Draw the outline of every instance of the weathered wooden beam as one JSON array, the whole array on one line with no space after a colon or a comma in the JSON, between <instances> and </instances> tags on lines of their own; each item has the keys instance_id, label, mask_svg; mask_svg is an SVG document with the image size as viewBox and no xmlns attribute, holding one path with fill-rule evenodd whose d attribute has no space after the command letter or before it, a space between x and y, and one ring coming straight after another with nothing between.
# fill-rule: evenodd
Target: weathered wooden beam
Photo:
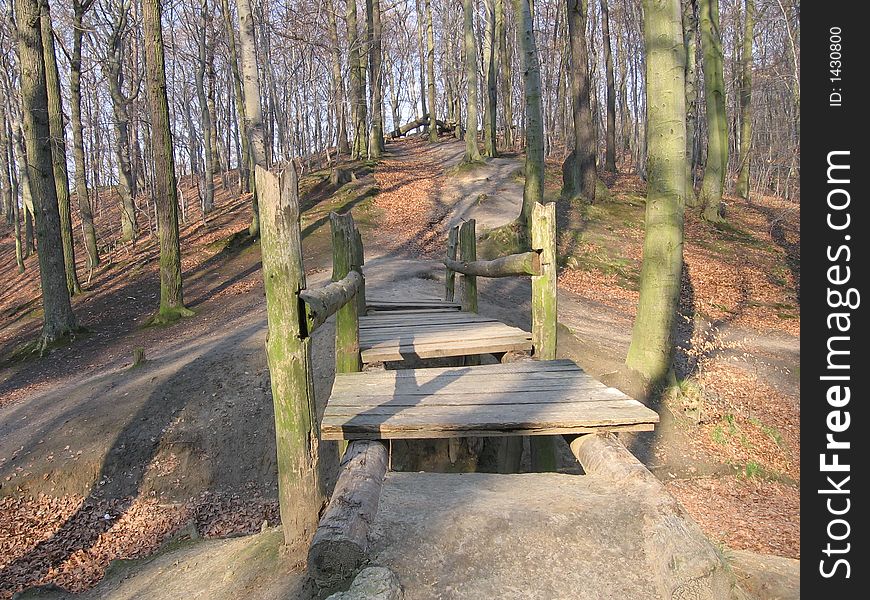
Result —
<instances>
[{"instance_id":1,"label":"weathered wooden beam","mask_svg":"<svg viewBox=\"0 0 870 600\"><path fill-rule=\"evenodd\" d=\"M303 269L298 194L298 180L293 164L288 164L277 176L257 165L255 173L262 227L261 232L262 259L268 324L266 347L271 382L276 434L279 507L285 542L294 549L304 549L316 529L318 517L324 502L318 467L318 446L320 438L314 397L311 358L311 338L303 329L304 317L299 296L305 287L305 273Z\"/></svg>"},{"instance_id":2,"label":"weathered wooden beam","mask_svg":"<svg viewBox=\"0 0 870 600\"><path fill-rule=\"evenodd\" d=\"M477 261L469 262L446 259L443 261L449 270L468 275L487 277L532 276L541 274L539 253L535 251L510 255L487 261Z\"/></svg>"},{"instance_id":3,"label":"weathered wooden beam","mask_svg":"<svg viewBox=\"0 0 870 600\"><path fill-rule=\"evenodd\" d=\"M532 277L532 331L535 357L542 360L552 360L556 358L557 336L557 297L556 293L557 277L557 269L555 245L555 203L543 204L535 204L533 208L532 221L532 249L540 253L539 264L540 272Z\"/></svg>"},{"instance_id":4,"label":"weathered wooden beam","mask_svg":"<svg viewBox=\"0 0 870 600\"><path fill-rule=\"evenodd\" d=\"M339 281L332 282L322 288L302 290L299 295L305 304L305 315L309 335L318 327L322 325L331 315L337 312L354 298L362 284L363 278L357 271L352 271Z\"/></svg>"},{"instance_id":5,"label":"weathered wooden beam","mask_svg":"<svg viewBox=\"0 0 870 600\"><path fill-rule=\"evenodd\" d=\"M320 588L332 588L352 578L366 559L369 528L377 513L381 489L388 465L388 452L384 444L378 441L351 441L348 446L341 464L339 476L331 499L317 529L308 554L308 571Z\"/></svg>"},{"instance_id":6,"label":"weathered wooden beam","mask_svg":"<svg viewBox=\"0 0 870 600\"><path fill-rule=\"evenodd\" d=\"M457 257L459 230L459 226L452 226L448 234L447 250L446 259L453 262ZM455 296L455 272L448 265L445 278L445 300L452 302Z\"/></svg>"},{"instance_id":7,"label":"weathered wooden beam","mask_svg":"<svg viewBox=\"0 0 870 600\"><path fill-rule=\"evenodd\" d=\"M461 224L459 231L459 257L461 261L468 262L472 262L476 261L476 243L475 220L471 219ZM472 274L464 274L461 280L461 298L462 310L468 312L478 312L478 306L476 276Z\"/></svg>"},{"instance_id":8,"label":"weathered wooden beam","mask_svg":"<svg viewBox=\"0 0 870 600\"><path fill-rule=\"evenodd\" d=\"M557 343L557 273L556 250L556 224L555 203L541 204L535 203L532 210L531 245L532 249L540 253L540 274L532 276L532 330L533 356L540 360L552 360L556 359ZM555 446L551 437L538 437L530 439L530 454L533 471L554 471L556 467Z\"/></svg>"},{"instance_id":9,"label":"weathered wooden beam","mask_svg":"<svg viewBox=\"0 0 870 600\"><path fill-rule=\"evenodd\" d=\"M362 276L362 281L356 295L357 303L357 312L359 316L365 316L367 308L365 282L365 277L362 268L364 264L364 251L361 234L354 223L354 237L352 247L352 267Z\"/></svg>"}]
</instances>

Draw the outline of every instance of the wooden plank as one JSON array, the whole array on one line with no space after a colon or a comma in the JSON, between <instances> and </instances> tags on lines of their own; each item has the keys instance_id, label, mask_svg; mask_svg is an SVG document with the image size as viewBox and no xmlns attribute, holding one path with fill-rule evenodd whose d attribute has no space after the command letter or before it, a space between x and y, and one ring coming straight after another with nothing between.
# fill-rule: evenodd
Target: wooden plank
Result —
<instances>
[{"instance_id":1,"label":"wooden plank","mask_svg":"<svg viewBox=\"0 0 870 600\"><path fill-rule=\"evenodd\" d=\"M487 376L495 374L519 374L523 373L540 374L554 372L573 371L582 373L586 372L575 363L567 359L559 359L550 361L524 360L506 364L497 364L469 367L435 367L423 369L404 369L384 371L372 371L356 374L339 374L335 379L353 379L362 378L373 379L379 377L393 379L403 377L412 377L422 381L427 377L443 376L441 375L460 377Z\"/></svg>"},{"instance_id":2,"label":"wooden plank","mask_svg":"<svg viewBox=\"0 0 870 600\"><path fill-rule=\"evenodd\" d=\"M494 319L474 319L462 318L458 316L447 319L402 319L380 320L371 320L368 316L365 321L360 324L360 329L384 329L410 327L467 325L484 324L498 324L508 327L512 327ZM455 313L458 315L464 314L462 313Z\"/></svg>"},{"instance_id":3,"label":"wooden plank","mask_svg":"<svg viewBox=\"0 0 870 600\"><path fill-rule=\"evenodd\" d=\"M372 344L383 342L393 342L405 344L414 344L422 342L444 341L446 342L468 340L486 340L494 337L515 336L530 337L532 335L519 329L496 323L494 324L476 324L465 326L447 326L443 325L395 330L367 330L361 334L360 339Z\"/></svg>"},{"instance_id":4,"label":"wooden plank","mask_svg":"<svg viewBox=\"0 0 870 600\"><path fill-rule=\"evenodd\" d=\"M504 330L495 330L486 332L478 336L466 334L463 338L444 334L427 336L422 334L413 339L410 333L407 337L391 336L385 339L375 339L365 345L367 349L375 348L428 346L434 344L444 344L446 348L461 349L467 346L485 345L488 340L497 343L506 339L521 340L531 340L531 336L527 332Z\"/></svg>"},{"instance_id":5,"label":"wooden plank","mask_svg":"<svg viewBox=\"0 0 870 600\"><path fill-rule=\"evenodd\" d=\"M375 384L350 387L343 383L333 386L330 401L341 399L366 396L392 397L397 396L436 396L461 395L469 398L468 403L475 404L474 395L484 398L506 394L522 394L530 398L534 402L536 397L542 398L556 395L555 391L567 398L598 393L628 397L617 389L605 387L596 381L588 379L557 379L528 381L503 381L474 379L470 381L451 377L419 384L411 380L403 380L399 382L382 382Z\"/></svg>"},{"instance_id":6,"label":"wooden plank","mask_svg":"<svg viewBox=\"0 0 870 600\"><path fill-rule=\"evenodd\" d=\"M439 323L464 322L481 322L498 321L498 319L481 316L477 314L458 311L437 312L425 311L427 312L408 314L399 314L398 311L386 311L388 312L378 313L361 317L361 322L374 324L387 323L424 323L428 322Z\"/></svg>"},{"instance_id":7,"label":"wooden plank","mask_svg":"<svg viewBox=\"0 0 870 600\"><path fill-rule=\"evenodd\" d=\"M398 315L446 313L455 313L460 311L459 307L437 308L421 308L417 309L413 308L403 309L401 308L380 310L371 306L367 306L368 312L367 316Z\"/></svg>"},{"instance_id":8,"label":"wooden plank","mask_svg":"<svg viewBox=\"0 0 870 600\"><path fill-rule=\"evenodd\" d=\"M458 436L488 434L492 432L512 433L529 432L540 435L561 433L565 430L573 430L643 424L650 425L658 422L658 415L635 400L585 402L581 410L575 405L513 405L509 410L502 406L440 406L412 409L400 407L380 407L368 409L364 412L348 415L325 414L321 426L321 431L349 434L376 433L383 438L396 438L408 436L433 437L448 433Z\"/></svg>"},{"instance_id":9,"label":"wooden plank","mask_svg":"<svg viewBox=\"0 0 870 600\"><path fill-rule=\"evenodd\" d=\"M321 439L326 440L364 440L387 439L440 439L462 437L502 437L548 435L592 434L608 432L645 432L654 430L654 423L639 423L624 425L552 427L545 430L531 429L515 429L510 431L478 429L471 431L462 430L450 431L432 431L425 429L414 429L408 428L399 432L389 431L381 431L374 428L367 430L361 430L357 428L349 428L345 430L341 425L326 425L321 428Z\"/></svg>"},{"instance_id":10,"label":"wooden plank","mask_svg":"<svg viewBox=\"0 0 870 600\"><path fill-rule=\"evenodd\" d=\"M587 402L545 403L510 404L506 406L499 404L477 404L375 405L367 407L329 405L324 414L324 419L341 417L358 418L363 422L372 422L371 417L378 417L380 422L387 420L396 423L412 422L449 423L461 425L472 425L476 423L501 424L508 428L515 424L533 425L543 423L565 424L579 420L586 424L595 424L599 421L610 422L616 419L629 419L623 423L640 422L654 422L658 420L657 414L635 400L624 396L613 398L598 398Z\"/></svg>"},{"instance_id":11,"label":"wooden plank","mask_svg":"<svg viewBox=\"0 0 870 600\"><path fill-rule=\"evenodd\" d=\"M381 347L362 350L361 356L364 363L395 361L399 361L409 358L438 358L526 350L531 349L531 339L510 339L506 338L481 345L468 344L460 346L453 345L446 347L437 345L405 346Z\"/></svg>"},{"instance_id":12,"label":"wooden plank","mask_svg":"<svg viewBox=\"0 0 870 600\"><path fill-rule=\"evenodd\" d=\"M451 406L455 407L476 406L550 404L560 404L583 405L588 402L595 402L609 400L632 400L619 391L607 388L599 389L552 389L536 391L524 390L507 390L489 393L475 393L467 391L457 391L444 393L418 394L400 392L392 393L362 393L354 395L345 392L329 399L327 414L349 414L348 409L359 410L364 407L403 407L414 409L421 407Z\"/></svg>"},{"instance_id":13,"label":"wooden plank","mask_svg":"<svg viewBox=\"0 0 870 600\"><path fill-rule=\"evenodd\" d=\"M427 307L436 308L444 308L459 307L460 304L453 302L449 302L439 299L425 300L427 299L376 300L370 298L366 300L368 307L391 309L397 307L423 308Z\"/></svg>"},{"instance_id":14,"label":"wooden plank","mask_svg":"<svg viewBox=\"0 0 870 600\"><path fill-rule=\"evenodd\" d=\"M393 389L406 389L417 388L435 383L439 385L461 385L473 390L485 389L493 383L500 383L504 385L525 385L534 386L559 384L562 380L573 381L572 385L588 385L602 388L606 387L585 373L571 370L549 371L528 378L521 377L525 373L483 374L446 372L440 375L428 375L420 369L417 376L401 377L390 376L397 371L373 372L365 372L371 377L356 378L352 379L336 377L333 389L337 391L384 387L389 386Z\"/></svg>"}]
</instances>

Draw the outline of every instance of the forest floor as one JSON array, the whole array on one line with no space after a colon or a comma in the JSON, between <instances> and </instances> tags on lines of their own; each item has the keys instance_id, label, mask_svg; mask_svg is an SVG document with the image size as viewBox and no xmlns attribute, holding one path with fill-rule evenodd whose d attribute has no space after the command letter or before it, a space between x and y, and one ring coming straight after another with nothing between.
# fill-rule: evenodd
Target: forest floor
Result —
<instances>
[{"instance_id":1,"label":"forest floor","mask_svg":"<svg viewBox=\"0 0 870 600\"><path fill-rule=\"evenodd\" d=\"M41 320L36 257L28 258L26 274L17 275L9 227L0 228L0 276L7 284L0 294L0 599L28 585L51 582L76 592L88 589L100 579L113 559L146 557L177 531L193 526L204 538L252 533L277 520L274 437L270 389L263 345L266 329L259 246L245 235L250 199L220 185L215 209L206 220L193 208L181 228L185 295L196 316L162 328L142 327L158 304L157 243L147 232L134 248L114 244L115 203L108 194L97 224L107 259L74 300L74 310L89 333L43 357L20 358L14 351L37 334ZM654 406L663 420L656 433L626 440L712 539L726 547L799 558L799 205L764 196L749 201L727 198L727 225L713 226L687 214L679 384ZM374 168L356 163L357 180L335 191L328 183L328 169L304 173L301 182L305 263L310 285L325 282L330 270L328 211L353 209L366 245L367 288L378 292L440 293L440 265L447 225L461 218L478 219L482 253L498 253L504 245L496 228L515 219L522 196L521 158L509 155L472 169L457 168L463 144L449 141L432 146L415 139L389 145L389 154ZM606 178L612 197L592 205L580 205L583 229L560 239L560 351L610 385L627 385L623 366L636 305L643 230L644 184L632 174ZM481 311L528 328L528 284L516 279L481 282ZM314 342L315 392L322 408L333 379L331 327L317 330ZM558 197L559 163L548 163L547 195ZM323 445L327 480L335 471L336 447ZM131 369L131 350L144 347L148 362ZM191 205L196 189L186 180L181 187ZM146 210L140 216L144 230L149 227ZM86 273L79 247L80 273Z\"/></svg>"}]
</instances>

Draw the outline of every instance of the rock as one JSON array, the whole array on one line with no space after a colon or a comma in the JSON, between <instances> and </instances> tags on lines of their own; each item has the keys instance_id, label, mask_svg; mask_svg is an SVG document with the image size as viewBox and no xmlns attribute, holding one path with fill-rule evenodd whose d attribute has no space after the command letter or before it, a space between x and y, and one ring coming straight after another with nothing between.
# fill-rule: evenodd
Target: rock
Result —
<instances>
[{"instance_id":1,"label":"rock","mask_svg":"<svg viewBox=\"0 0 870 600\"><path fill-rule=\"evenodd\" d=\"M800 598L800 560L758 554L747 551L732 550L727 553L732 568L742 588L755 600L796 600Z\"/></svg>"},{"instance_id":2,"label":"rock","mask_svg":"<svg viewBox=\"0 0 870 600\"><path fill-rule=\"evenodd\" d=\"M403 600L404 594L398 578L390 569L383 567L368 567L359 572L347 592L340 592L330 595L326 600Z\"/></svg>"}]
</instances>

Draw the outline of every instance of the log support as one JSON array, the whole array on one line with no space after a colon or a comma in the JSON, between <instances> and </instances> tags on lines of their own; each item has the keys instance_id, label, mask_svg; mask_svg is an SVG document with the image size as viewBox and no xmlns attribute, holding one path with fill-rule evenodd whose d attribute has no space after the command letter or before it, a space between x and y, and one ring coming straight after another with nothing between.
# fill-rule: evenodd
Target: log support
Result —
<instances>
[{"instance_id":1,"label":"log support","mask_svg":"<svg viewBox=\"0 0 870 600\"><path fill-rule=\"evenodd\" d=\"M388 466L388 452L386 446L378 441L350 441L340 467L340 471L333 495L318 526L308 554L308 571L319 587L330 590L340 586L353 578L367 558L369 529L377 513L382 485Z\"/></svg>"},{"instance_id":2,"label":"log support","mask_svg":"<svg viewBox=\"0 0 870 600\"><path fill-rule=\"evenodd\" d=\"M446 259L445 264L447 267L445 278L445 301L454 302L455 292L455 271L449 267L449 261L455 261L457 256L459 233L459 226L452 226L448 235Z\"/></svg>"},{"instance_id":3,"label":"log support","mask_svg":"<svg viewBox=\"0 0 870 600\"><path fill-rule=\"evenodd\" d=\"M461 261L468 263L476 261L476 243L475 220L471 219L463 223L459 229L459 256ZM477 283L475 275L471 274L463 274L461 280L461 299L462 311L478 313Z\"/></svg>"}]
</instances>

